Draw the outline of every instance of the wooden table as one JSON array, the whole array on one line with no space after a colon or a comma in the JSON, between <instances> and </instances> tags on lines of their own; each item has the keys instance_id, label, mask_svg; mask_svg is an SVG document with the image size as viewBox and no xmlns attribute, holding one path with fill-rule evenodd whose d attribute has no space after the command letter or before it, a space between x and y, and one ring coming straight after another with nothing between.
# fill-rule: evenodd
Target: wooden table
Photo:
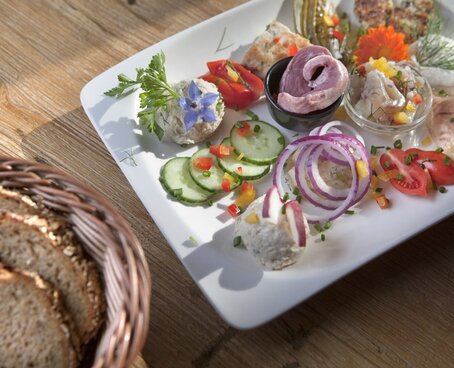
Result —
<instances>
[{"instance_id":1,"label":"wooden table","mask_svg":"<svg viewBox=\"0 0 454 368\"><path fill-rule=\"evenodd\" d=\"M429 229L360 269L269 324L251 331L238 331L226 325L207 302L158 230L100 140L80 105L79 93L85 83L111 66L154 43L246 1L243 0L100 0L94 1L72 0L28 0L16 1L0 0L0 153L46 163L62 169L101 192L117 206L137 234L147 254L153 277L153 291L150 334L142 355L151 367L260 367L286 368L309 367L453 367L454 361L454 217L450 218Z\"/></svg>"}]
</instances>

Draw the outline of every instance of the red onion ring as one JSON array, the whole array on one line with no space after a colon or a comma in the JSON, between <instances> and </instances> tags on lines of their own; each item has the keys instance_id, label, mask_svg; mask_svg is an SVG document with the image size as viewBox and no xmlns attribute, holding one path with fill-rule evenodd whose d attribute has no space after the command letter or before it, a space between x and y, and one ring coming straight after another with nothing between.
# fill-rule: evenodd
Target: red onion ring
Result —
<instances>
[{"instance_id":1,"label":"red onion ring","mask_svg":"<svg viewBox=\"0 0 454 368\"><path fill-rule=\"evenodd\" d=\"M282 183L285 162L299 149L295 164L295 181L302 195L315 206L322 209L324 213L321 215L304 213L309 223L316 223L334 220L343 214L351 207L362 199L367 192L370 184L372 173L368 153L362 139L338 133L327 133L328 129L339 131L334 126L345 124L339 122L332 122L320 128L315 129L311 135L297 139L286 147L279 156L273 174L273 183L277 188L280 195L284 196L284 189ZM318 160L327 152L337 159L339 158L348 164L352 173L352 184L349 189L343 190L332 188L320 177L318 170ZM368 176L360 181L356 168L356 160L361 160L365 162L368 170ZM306 178L307 173L313 189L310 188ZM314 135L318 131L322 135Z\"/></svg>"}]
</instances>

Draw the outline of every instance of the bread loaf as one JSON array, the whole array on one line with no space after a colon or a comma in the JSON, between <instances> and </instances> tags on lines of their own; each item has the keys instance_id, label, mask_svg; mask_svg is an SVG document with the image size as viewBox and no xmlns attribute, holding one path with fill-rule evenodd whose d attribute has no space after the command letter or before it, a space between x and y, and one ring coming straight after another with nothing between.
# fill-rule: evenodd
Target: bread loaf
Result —
<instances>
[{"instance_id":1,"label":"bread loaf","mask_svg":"<svg viewBox=\"0 0 454 368\"><path fill-rule=\"evenodd\" d=\"M12 271L4 268L0 264L0 368L32 367L39 368L77 368L79 360L77 349L79 345L76 334L72 332L73 326L67 313L62 307L58 293L51 285L35 274L16 270Z\"/></svg>"}]
</instances>

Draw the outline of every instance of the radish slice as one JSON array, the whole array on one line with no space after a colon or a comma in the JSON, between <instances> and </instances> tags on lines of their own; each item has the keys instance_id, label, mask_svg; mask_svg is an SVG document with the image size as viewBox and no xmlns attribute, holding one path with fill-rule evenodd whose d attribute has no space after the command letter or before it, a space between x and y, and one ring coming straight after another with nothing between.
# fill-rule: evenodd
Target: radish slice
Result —
<instances>
[{"instance_id":1,"label":"radish slice","mask_svg":"<svg viewBox=\"0 0 454 368\"><path fill-rule=\"evenodd\" d=\"M295 200L291 200L285 203L286 213L287 218L292 236L296 244L297 244L301 247L306 247L306 230L303 213L301 209L300 204Z\"/></svg>"},{"instance_id":2,"label":"radish slice","mask_svg":"<svg viewBox=\"0 0 454 368\"><path fill-rule=\"evenodd\" d=\"M262 217L268 219L271 223L278 224L279 216L282 211L282 206L283 204L277 187L273 185L265 194L264 202L262 212Z\"/></svg>"}]
</instances>

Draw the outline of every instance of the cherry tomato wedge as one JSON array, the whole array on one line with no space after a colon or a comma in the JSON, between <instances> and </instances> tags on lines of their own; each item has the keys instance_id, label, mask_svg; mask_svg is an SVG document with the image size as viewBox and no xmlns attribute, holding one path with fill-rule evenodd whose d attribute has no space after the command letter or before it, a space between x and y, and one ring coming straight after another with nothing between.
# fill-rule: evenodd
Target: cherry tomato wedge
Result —
<instances>
[{"instance_id":1,"label":"cherry tomato wedge","mask_svg":"<svg viewBox=\"0 0 454 368\"><path fill-rule=\"evenodd\" d=\"M216 85L224 100L225 106L229 108L234 108L243 109L247 107L256 100L263 94L264 88L262 80L240 64L233 61L224 59L206 63L210 72L201 77L201 78Z\"/></svg>"},{"instance_id":2,"label":"cherry tomato wedge","mask_svg":"<svg viewBox=\"0 0 454 368\"><path fill-rule=\"evenodd\" d=\"M413 156L412 160L427 168L433 181L434 182L439 185L454 185L454 161L447 156L441 152L431 151L427 151L415 148L412 148L405 151L406 156L411 155Z\"/></svg>"},{"instance_id":3,"label":"cherry tomato wedge","mask_svg":"<svg viewBox=\"0 0 454 368\"><path fill-rule=\"evenodd\" d=\"M396 170L396 168L399 172L395 178L389 179L394 188L405 194L412 195L423 196L423 197L428 195L428 181L424 171L417 162L412 161L408 164L405 163L406 153L400 149L391 149L380 156L380 164L385 171Z\"/></svg>"},{"instance_id":4,"label":"cherry tomato wedge","mask_svg":"<svg viewBox=\"0 0 454 368\"><path fill-rule=\"evenodd\" d=\"M194 167L201 170L210 170L213 164L213 158L211 157L199 157L193 159L192 162L193 167Z\"/></svg>"}]
</instances>

